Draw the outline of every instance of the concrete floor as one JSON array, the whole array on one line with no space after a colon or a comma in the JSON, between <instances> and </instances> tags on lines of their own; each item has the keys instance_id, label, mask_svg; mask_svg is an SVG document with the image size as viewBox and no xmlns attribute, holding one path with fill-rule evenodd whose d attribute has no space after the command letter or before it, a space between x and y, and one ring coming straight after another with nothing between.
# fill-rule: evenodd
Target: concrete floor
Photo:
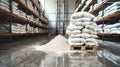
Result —
<instances>
[{"instance_id":1,"label":"concrete floor","mask_svg":"<svg viewBox=\"0 0 120 67\"><path fill-rule=\"evenodd\" d=\"M98 50L96 54L95 54L91 52L82 52L76 51L66 52L60 55L57 55L53 53L46 53L42 51L39 51L34 48L34 46L41 45L43 45L51 40L50 39L54 38L52 37L48 38L47 36L41 36L43 37L38 37L25 40L17 41L13 43L5 44L1 45L0 48L0 67L120 67L120 43L109 42L107 41L103 42L100 40L99 39L100 47L101 47L100 50Z\"/></svg>"}]
</instances>

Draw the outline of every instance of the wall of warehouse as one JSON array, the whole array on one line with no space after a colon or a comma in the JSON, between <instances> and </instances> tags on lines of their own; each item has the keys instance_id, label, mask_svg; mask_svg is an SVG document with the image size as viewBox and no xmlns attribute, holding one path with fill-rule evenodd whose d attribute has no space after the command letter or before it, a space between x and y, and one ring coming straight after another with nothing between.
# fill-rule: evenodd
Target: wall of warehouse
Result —
<instances>
[{"instance_id":1,"label":"wall of warehouse","mask_svg":"<svg viewBox=\"0 0 120 67\"><path fill-rule=\"evenodd\" d=\"M51 34L55 34L56 24L57 10L57 0L40 0L44 10L45 10L46 14L47 18L48 17L50 25L50 32ZM67 14L68 18L67 17L68 22L67 20L66 23L65 28L67 26L70 19L71 14L73 14L75 7L75 0L68 0L68 10Z\"/></svg>"},{"instance_id":2,"label":"wall of warehouse","mask_svg":"<svg viewBox=\"0 0 120 67\"><path fill-rule=\"evenodd\" d=\"M46 14L46 16L47 16L49 20L49 24L50 28L49 31L50 29L50 33L55 33L55 29L56 21L56 15L57 11L56 0L40 0L40 1L42 5L44 10L45 10Z\"/></svg>"}]
</instances>

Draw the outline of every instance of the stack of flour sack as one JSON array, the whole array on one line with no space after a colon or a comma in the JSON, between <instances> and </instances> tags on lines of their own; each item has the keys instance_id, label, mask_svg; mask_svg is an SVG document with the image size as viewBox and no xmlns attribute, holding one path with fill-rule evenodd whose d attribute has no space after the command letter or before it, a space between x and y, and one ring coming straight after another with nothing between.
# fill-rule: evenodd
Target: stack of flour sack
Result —
<instances>
[{"instance_id":1,"label":"stack of flour sack","mask_svg":"<svg viewBox=\"0 0 120 67\"><path fill-rule=\"evenodd\" d=\"M91 14L87 12L81 11L83 12L79 12L75 13L71 16L71 20L69 25L68 26L66 30L66 35L67 33L69 37L68 40L69 45L82 45L80 46L84 45L87 46L85 45L90 46L96 45L97 46L98 46L98 42L97 42L96 38L98 38L97 34L99 31L98 27L96 23L92 21L92 20L96 17Z\"/></svg>"}]
</instances>

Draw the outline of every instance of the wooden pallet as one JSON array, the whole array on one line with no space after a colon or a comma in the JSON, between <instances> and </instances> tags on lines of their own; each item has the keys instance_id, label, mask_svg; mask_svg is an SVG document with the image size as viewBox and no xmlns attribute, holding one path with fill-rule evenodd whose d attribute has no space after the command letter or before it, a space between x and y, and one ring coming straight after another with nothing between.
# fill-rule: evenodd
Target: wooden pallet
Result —
<instances>
[{"instance_id":1,"label":"wooden pallet","mask_svg":"<svg viewBox=\"0 0 120 67\"><path fill-rule=\"evenodd\" d=\"M86 51L90 50L96 52L97 50L97 46L85 46L87 45L83 46L77 45L72 45L71 47L70 45L70 50L77 50Z\"/></svg>"}]
</instances>

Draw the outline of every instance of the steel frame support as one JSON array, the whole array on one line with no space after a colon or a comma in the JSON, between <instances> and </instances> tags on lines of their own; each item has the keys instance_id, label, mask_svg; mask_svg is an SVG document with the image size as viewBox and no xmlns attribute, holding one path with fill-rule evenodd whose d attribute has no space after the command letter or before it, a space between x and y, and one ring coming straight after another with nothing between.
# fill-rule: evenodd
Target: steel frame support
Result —
<instances>
[{"instance_id":1,"label":"steel frame support","mask_svg":"<svg viewBox=\"0 0 120 67\"><path fill-rule=\"evenodd\" d=\"M67 12L68 8L67 3L68 5L67 0L64 0L60 1L62 0L57 0L57 13L56 26L56 34L61 34L65 35L65 30L66 26L67 22L66 24L67 20L66 22L68 15L67 17L68 12L67 14L68 10Z\"/></svg>"}]
</instances>

